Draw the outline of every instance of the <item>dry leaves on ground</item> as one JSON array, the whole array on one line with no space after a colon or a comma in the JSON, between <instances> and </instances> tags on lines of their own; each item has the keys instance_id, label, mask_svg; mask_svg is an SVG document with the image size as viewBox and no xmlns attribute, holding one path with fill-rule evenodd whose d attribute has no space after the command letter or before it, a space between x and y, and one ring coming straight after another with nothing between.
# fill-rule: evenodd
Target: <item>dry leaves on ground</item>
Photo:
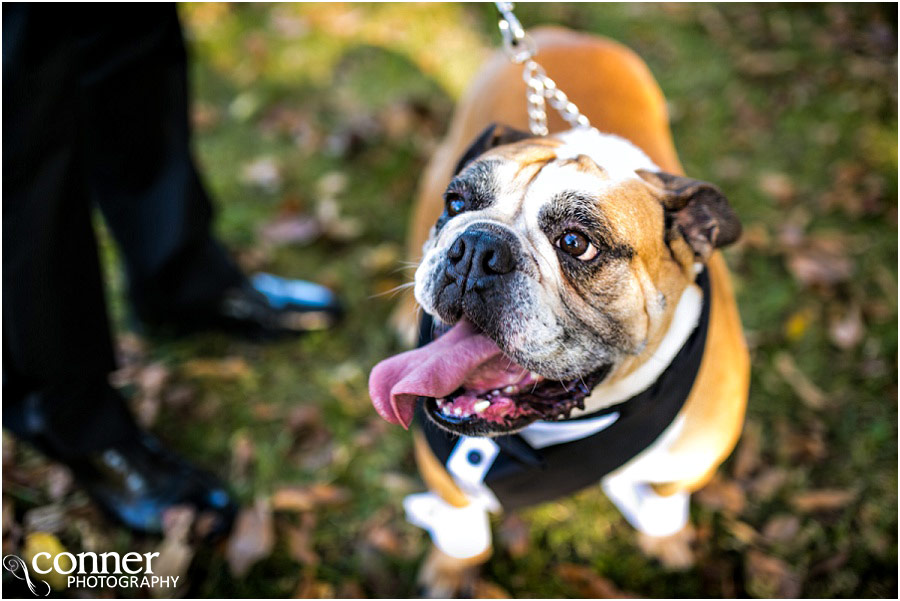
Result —
<instances>
[{"instance_id":1,"label":"dry leaves on ground","mask_svg":"<svg viewBox=\"0 0 900 601\"><path fill-rule=\"evenodd\" d=\"M252 507L242 509L237 518L231 535L228 540L226 548L226 556L232 575L239 578L244 576L255 563L271 554L275 541L274 525L271 506L267 499L259 498Z\"/></svg>"},{"instance_id":2,"label":"dry leaves on ground","mask_svg":"<svg viewBox=\"0 0 900 601\"><path fill-rule=\"evenodd\" d=\"M854 490L832 489L820 489L818 490L811 490L799 493L791 497L790 502L793 507L798 511L804 513L808 513L840 509L852 503L856 498L858 493Z\"/></svg>"},{"instance_id":3,"label":"dry leaves on ground","mask_svg":"<svg viewBox=\"0 0 900 601\"><path fill-rule=\"evenodd\" d=\"M808 407L815 410L824 409L828 403L828 397L816 384L803 373L794 360L787 352L781 351L775 355L774 364L775 369L784 379L802 402Z\"/></svg>"},{"instance_id":4,"label":"dry leaves on ground","mask_svg":"<svg viewBox=\"0 0 900 601\"><path fill-rule=\"evenodd\" d=\"M781 543L787 542L794 538L799 532L800 528L800 521L798 517L790 514L779 514L769 519L763 527L762 534L766 539L772 542Z\"/></svg>"},{"instance_id":5,"label":"dry leaves on ground","mask_svg":"<svg viewBox=\"0 0 900 601\"><path fill-rule=\"evenodd\" d=\"M578 596L586 598L637 598L632 594L621 590L613 584L610 580L599 575L589 567L566 563L555 566L556 575L578 592Z\"/></svg>"},{"instance_id":6,"label":"dry leaves on ground","mask_svg":"<svg viewBox=\"0 0 900 601\"><path fill-rule=\"evenodd\" d=\"M795 598L800 596L801 590L801 580L795 572L783 560L769 556L757 550L749 550L745 557L745 574L747 591L753 596L763 598Z\"/></svg>"},{"instance_id":7,"label":"dry leaves on ground","mask_svg":"<svg viewBox=\"0 0 900 601\"><path fill-rule=\"evenodd\" d=\"M263 225L259 230L259 235L262 240L276 246L289 244L302 245L308 244L314 241L320 236L322 231L319 222L312 216L292 213L279 216Z\"/></svg>"},{"instance_id":8,"label":"dry leaves on ground","mask_svg":"<svg viewBox=\"0 0 900 601\"><path fill-rule=\"evenodd\" d=\"M722 474L717 475L703 488L695 494L696 501L709 508L733 515L739 515L743 510L746 501L744 491L736 482L725 478Z\"/></svg>"},{"instance_id":9,"label":"dry leaves on ground","mask_svg":"<svg viewBox=\"0 0 900 601\"><path fill-rule=\"evenodd\" d=\"M181 371L187 377L232 380L236 380L244 378L252 374L252 369L245 359L241 357L227 357L222 359L206 359L202 358L185 361L181 366Z\"/></svg>"},{"instance_id":10,"label":"dry leaves on ground","mask_svg":"<svg viewBox=\"0 0 900 601\"><path fill-rule=\"evenodd\" d=\"M310 513L304 513L301 517L299 525L279 523L279 529L285 533L287 540L287 546L290 556L299 563L307 567L312 567L319 564L320 558L314 549L312 537L316 522L315 514Z\"/></svg>"},{"instance_id":11,"label":"dry leaves on ground","mask_svg":"<svg viewBox=\"0 0 900 601\"><path fill-rule=\"evenodd\" d=\"M308 486L287 486L277 489L270 499L273 511L305 512L320 506L339 505L349 500L350 494L348 490L328 484L319 483Z\"/></svg>"},{"instance_id":12,"label":"dry leaves on ground","mask_svg":"<svg viewBox=\"0 0 900 601\"><path fill-rule=\"evenodd\" d=\"M501 523L498 533L498 538L513 558L518 558L524 556L528 551L530 546L529 527L527 523L517 515L511 513Z\"/></svg>"},{"instance_id":13,"label":"dry leaves on ground","mask_svg":"<svg viewBox=\"0 0 900 601\"><path fill-rule=\"evenodd\" d=\"M280 188L283 179L280 167L275 159L271 157L262 157L243 165L241 173L241 179L245 184L257 187L268 192L275 192Z\"/></svg>"},{"instance_id":14,"label":"dry leaves on ground","mask_svg":"<svg viewBox=\"0 0 900 601\"><path fill-rule=\"evenodd\" d=\"M163 577L178 578L177 582L179 588L183 587L186 574L193 558L195 550L188 541L195 519L195 510L188 506L170 508L165 514L163 520L164 539L158 549L159 555L153 562L154 574ZM172 589L165 587L150 588L154 597L172 596Z\"/></svg>"},{"instance_id":15,"label":"dry leaves on ground","mask_svg":"<svg viewBox=\"0 0 900 601\"><path fill-rule=\"evenodd\" d=\"M822 234L816 237L811 236L804 238L800 245L786 250L786 259L788 269L796 280L806 286L831 287L849 280L855 272L854 262L847 256L846 241L843 237Z\"/></svg>"}]
</instances>

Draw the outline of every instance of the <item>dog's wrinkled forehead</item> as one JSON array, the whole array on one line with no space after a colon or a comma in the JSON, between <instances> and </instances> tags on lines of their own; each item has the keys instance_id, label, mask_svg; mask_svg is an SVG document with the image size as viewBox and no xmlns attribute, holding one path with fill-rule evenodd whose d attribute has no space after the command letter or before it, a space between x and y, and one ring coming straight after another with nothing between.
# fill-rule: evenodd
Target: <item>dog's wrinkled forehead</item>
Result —
<instances>
[{"instance_id":1,"label":"dog's wrinkled forehead","mask_svg":"<svg viewBox=\"0 0 900 601\"><path fill-rule=\"evenodd\" d=\"M598 197L627 181L639 182L638 169L659 170L645 154L629 142L614 135L602 134L595 130L572 130L545 138L532 138L490 150L464 168L451 185L451 190L455 187L465 188L471 200L469 210L490 209L492 213L513 215L518 213L536 215L546 203L559 203L563 198Z\"/></svg>"}]
</instances>

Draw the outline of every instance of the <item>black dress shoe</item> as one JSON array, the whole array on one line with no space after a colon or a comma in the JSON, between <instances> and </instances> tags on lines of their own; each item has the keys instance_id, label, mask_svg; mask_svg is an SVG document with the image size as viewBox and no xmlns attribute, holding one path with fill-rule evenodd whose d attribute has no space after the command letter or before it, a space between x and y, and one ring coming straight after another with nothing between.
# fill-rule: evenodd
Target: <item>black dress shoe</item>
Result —
<instances>
[{"instance_id":1,"label":"black dress shoe","mask_svg":"<svg viewBox=\"0 0 900 601\"><path fill-rule=\"evenodd\" d=\"M328 288L308 281L283 278L271 274L259 273L240 285L225 291L221 299L214 305L168 316L164 319L145 317L144 322L153 333L183 335L201 331L215 330L263 341L295 336L307 332L326 329L336 324L342 316L342 308L336 297Z\"/></svg>"},{"instance_id":2,"label":"black dress shoe","mask_svg":"<svg viewBox=\"0 0 900 601\"><path fill-rule=\"evenodd\" d=\"M140 432L137 436L122 443L70 460L68 464L78 482L104 511L134 531L151 534L161 533L165 511L175 506L188 505L194 508L203 525L202 535L209 540L219 539L230 531L237 511L237 505L221 481L211 474L197 468L163 447L159 441L147 432Z\"/></svg>"},{"instance_id":3,"label":"black dress shoe","mask_svg":"<svg viewBox=\"0 0 900 601\"><path fill-rule=\"evenodd\" d=\"M163 515L171 507L187 505L196 509L199 534L208 541L229 533L237 511L237 505L223 483L213 475L194 466L163 446L156 438L136 424L120 395L104 383L73 383L64 389L60 386L28 394L20 401L13 401L4 413L4 425L50 458L70 468L75 479L106 514L138 533L159 534L163 529Z\"/></svg>"}]
</instances>

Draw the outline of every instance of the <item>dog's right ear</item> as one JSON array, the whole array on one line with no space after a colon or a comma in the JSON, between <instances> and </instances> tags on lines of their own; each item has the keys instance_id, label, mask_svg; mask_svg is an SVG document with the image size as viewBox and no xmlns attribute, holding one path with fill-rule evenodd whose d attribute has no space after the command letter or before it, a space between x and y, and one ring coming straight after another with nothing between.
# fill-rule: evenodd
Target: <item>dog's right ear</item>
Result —
<instances>
[{"instance_id":1,"label":"dog's right ear","mask_svg":"<svg viewBox=\"0 0 900 601\"><path fill-rule=\"evenodd\" d=\"M519 141L533 136L529 133L518 130L506 125L494 123L488 126L475 140L459 160L454 171L454 175L458 174L469 163L485 152L495 147Z\"/></svg>"}]
</instances>

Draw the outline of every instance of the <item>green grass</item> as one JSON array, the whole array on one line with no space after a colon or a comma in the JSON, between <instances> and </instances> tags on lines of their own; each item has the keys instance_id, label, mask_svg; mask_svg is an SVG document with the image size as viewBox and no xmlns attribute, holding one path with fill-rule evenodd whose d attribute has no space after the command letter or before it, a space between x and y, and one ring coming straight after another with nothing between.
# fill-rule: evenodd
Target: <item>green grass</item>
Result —
<instances>
[{"instance_id":1,"label":"green grass","mask_svg":"<svg viewBox=\"0 0 900 601\"><path fill-rule=\"evenodd\" d=\"M520 5L516 10L525 27L551 22L615 37L644 57L669 100L675 141L687 174L720 184L754 239L727 251L754 360L748 419L761 428L760 473L775 466L789 472L785 484L767 499L748 494L743 510L735 516L696 502L691 511L700 532L697 568L671 574L637 551L634 533L598 489L521 513L529 527L529 552L515 559L501 543L484 576L518 597L568 597L579 593L556 569L563 562L588 566L623 590L642 596L707 597L762 594L746 558L753 549L782 560L801 582L807 597L891 597L897 595L897 150L896 9L877 5ZM428 536L403 522L399 502L417 484L409 433L382 425L369 404L366 386L368 371L377 361L401 349L386 323L394 300L380 293L404 281L400 266L409 210L422 169L448 122L453 102L497 38L490 5L364 6L284 5L182 6L190 38L195 101L215 117L196 132L196 154L219 211L217 229L224 241L248 263L282 275L319 280L334 287L348 307L347 320L335 331L263 347L212 336L152 344L148 360L163 362L173 373L169 386L187 385L194 397L186 406L164 405L154 430L181 451L227 476L236 438L247 437L254 448L247 472L231 479L237 494L247 504L285 484L327 482L351 491L347 504L317 510L312 545L321 562L306 569L292 558L281 535L272 554L239 580L230 576L221 550L200 549L187 577L190 596L280 597L293 595L305 569L326 593L408 597ZM347 180L337 199L343 215L363 224L359 237L349 241L319 240L303 246L268 247L260 239L259 227L285 210L314 211L323 175L338 172ZM787 267L791 251L779 241L784 224L798 224L804 238L842 235L842 252L854 265L853 278L829 288L804 286ZM794 540L778 543L735 535L735 520L760 533L774 514L796 513L789 500L797 494L814 489L855 489L855 501L831 511L797 514L801 527ZM778 352L784 352L829 398L828 409L810 410L773 365ZM828 337L829 318L852 305L860 308L865 332L857 345L841 350ZM238 378L192 378L183 365L196 358L244 357L249 370ZM305 404L321 408L321 438L307 449L285 423L290 411ZM265 156L277 163L283 180L274 190L265 191L242 180L243 166ZM849 164L856 170L847 193L865 199L867 210L855 211L844 194L835 205L823 201L839 184L835 174ZM378 550L366 537L375 522L386 525L401 544L393 551ZM770 173L786 175L794 191L778 201L760 182ZM305 123L299 136L271 126L278 108ZM111 298L118 324L126 327L121 278L111 277ZM811 457L791 447L791 435L809 441L814 432L823 448ZM116 548L154 545L116 532ZM70 550L83 545L76 532L60 534ZM114 270L115 254L106 240L106 264ZM299 517L279 514L277 524L295 524ZM339 146L354 135L359 139L346 153ZM397 259L373 266L375 253ZM787 326L798 315L806 315L800 328ZM398 115L413 124L389 126ZM827 570L815 565L840 555ZM733 459L722 471L732 475Z\"/></svg>"}]
</instances>

